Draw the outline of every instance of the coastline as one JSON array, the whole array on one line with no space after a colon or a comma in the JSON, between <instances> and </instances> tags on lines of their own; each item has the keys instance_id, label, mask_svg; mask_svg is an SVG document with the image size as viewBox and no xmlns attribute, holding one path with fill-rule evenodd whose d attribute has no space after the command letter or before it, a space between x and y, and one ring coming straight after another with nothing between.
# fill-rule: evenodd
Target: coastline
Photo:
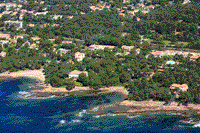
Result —
<instances>
[{"instance_id":1,"label":"coastline","mask_svg":"<svg viewBox=\"0 0 200 133\"><path fill-rule=\"evenodd\" d=\"M49 84L48 86L44 84L45 78L45 76L41 69L37 70L29 70L14 72L12 72L9 74L6 72L0 74L0 79L25 77L36 79L39 81L39 85L34 87L35 90L30 91L31 95L32 93L33 95L29 97L21 97L23 98L30 99L35 98L33 99L47 98L51 98L55 96L62 97L64 97L72 95L81 95L85 93L83 92L87 92L86 95L96 95L113 93L114 92L119 93L123 95L122 102L119 102L113 105L107 106L103 106L97 111L93 113L98 114L105 113L106 110L114 110L115 115L116 114L127 114L132 115L144 113L148 113L151 114L161 112L177 112L189 115L191 114L200 115L200 105L190 104L187 107L182 105L181 106L177 106L178 103L174 102L171 103L171 105L164 105L163 106L164 102L149 100L151 101L139 101L141 102L125 100L128 96L128 91L123 87L117 87L101 88L97 91L95 91L88 87L76 87L73 89L69 91L64 88L65 87L57 88L53 87ZM48 94L48 96L44 95L42 94ZM91 113L93 112L88 111Z\"/></svg>"}]
</instances>

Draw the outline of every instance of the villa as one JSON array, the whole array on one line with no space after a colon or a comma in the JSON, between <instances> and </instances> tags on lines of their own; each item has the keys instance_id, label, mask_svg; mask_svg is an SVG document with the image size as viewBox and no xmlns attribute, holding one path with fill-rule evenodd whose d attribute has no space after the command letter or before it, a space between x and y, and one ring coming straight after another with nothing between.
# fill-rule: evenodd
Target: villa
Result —
<instances>
[{"instance_id":1,"label":"villa","mask_svg":"<svg viewBox=\"0 0 200 133\"><path fill-rule=\"evenodd\" d=\"M197 55L193 55L190 57L190 61L194 61L198 59L200 57Z\"/></svg>"},{"instance_id":2,"label":"villa","mask_svg":"<svg viewBox=\"0 0 200 133\"><path fill-rule=\"evenodd\" d=\"M76 52L75 55L75 59L76 57L77 61L81 61L85 58L85 54L84 53Z\"/></svg>"},{"instance_id":3,"label":"villa","mask_svg":"<svg viewBox=\"0 0 200 133\"><path fill-rule=\"evenodd\" d=\"M127 46L123 45L122 48L125 52L129 52L135 47L133 46Z\"/></svg>"},{"instance_id":4,"label":"villa","mask_svg":"<svg viewBox=\"0 0 200 133\"><path fill-rule=\"evenodd\" d=\"M10 38L10 34L0 34L0 38L9 39Z\"/></svg>"},{"instance_id":5,"label":"villa","mask_svg":"<svg viewBox=\"0 0 200 133\"><path fill-rule=\"evenodd\" d=\"M92 45L88 47L90 50L104 50L105 48L114 49L115 46L103 45Z\"/></svg>"},{"instance_id":6,"label":"villa","mask_svg":"<svg viewBox=\"0 0 200 133\"><path fill-rule=\"evenodd\" d=\"M88 76L88 72L84 71L81 71L75 70L71 72L70 72L68 77L71 78L77 79L81 73L87 74L85 75Z\"/></svg>"},{"instance_id":7,"label":"villa","mask_svg":"<svg viewBox=\"0 0 200 133\"><path fill-rule=\"evenodd\" d=\"M188 91L188 86L189 85L185 84L180 85L182 84L177 84L173 83L175 84L171 84L170 89L172 90L177 88L184 92L187 91ZM173 92L176 94L176 98L180 97L179 96L179 92Z\"/></svg>"}]
</instances>

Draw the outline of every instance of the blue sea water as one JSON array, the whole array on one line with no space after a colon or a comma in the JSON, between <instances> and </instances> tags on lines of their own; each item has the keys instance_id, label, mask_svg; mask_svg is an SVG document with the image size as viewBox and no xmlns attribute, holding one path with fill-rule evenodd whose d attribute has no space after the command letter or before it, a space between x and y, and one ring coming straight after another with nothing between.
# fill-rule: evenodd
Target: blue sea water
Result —
<instances>
[{"instance_id":1,"label":"blue sea water","mask_svg":"<svg viewBox=\"0 0 200 133\"><path fill-rule=\"evenodd\" d=\"M139 116L136 118L132 118L125 116L107 116L99 117L93 114L85 114L87 109L91 109L95 111L99 109L97 108L103 104L110 104L120 100L120 95L118 94L95 96L77 96L62 98L36 99L20 99L18 95L27 95L26 91L30 89L26 84L36 81L29 79L24 79L16 80L16 79L0 83L0 132L3 133L62 133L66 132L73 133L100 133L104 132L109 133L172 133L200 133L200 128L198 125L182 124L177 122L185 118L185 116L170 114L144 115ZM74 115L78 113L78 116Z\"/></svg>"}]
</instances>

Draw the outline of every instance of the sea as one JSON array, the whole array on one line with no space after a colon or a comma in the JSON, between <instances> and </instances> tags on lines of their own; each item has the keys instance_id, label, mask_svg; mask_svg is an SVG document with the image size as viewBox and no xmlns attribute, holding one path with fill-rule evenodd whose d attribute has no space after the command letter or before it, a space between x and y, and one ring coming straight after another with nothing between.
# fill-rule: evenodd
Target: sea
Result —
<instances>
[{"instance_id":1,"label":"sea","mask_svg":"<svg viewBox=\"0 0 200 133\"><path fill-rule=\"evenodd\" d=\"M11 79L5 80L0 82L0 133L67 133L126 133L200 133L200 124L194 124L180 123L179 121L183 120L187 117L185 115L173 113L161 114L137 115L137 117L130 117L126 115L120 116L112 115L112 111L111 109L109 115L101 116L96 115L98 114L86 114L87 110L98 111L99 107L103 105L109 105L115 103L116 101L120 101L121 97L120 94L115 93L111 95L108 94L95 96L71 96L63 98L54 97L50 97L43 99L24 99L20 97L30 96L30 93L28 91L32 89L30 86L31 83L37 83L37 81L32 79L24 78L19 79ZM199 116L190 116L191 119L195 119L199 118Z\"/></svg>"}]
</instances>

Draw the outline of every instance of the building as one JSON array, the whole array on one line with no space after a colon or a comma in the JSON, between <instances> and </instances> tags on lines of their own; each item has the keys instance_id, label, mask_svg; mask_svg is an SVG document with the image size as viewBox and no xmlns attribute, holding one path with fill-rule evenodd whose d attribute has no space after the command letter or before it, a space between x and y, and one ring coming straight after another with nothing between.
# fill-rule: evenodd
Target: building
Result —
<instances>
[{"instance_id":1,"label":"building","mask_svg":"<svg viewBox=\"0 0 200 133\"><path fill-rule=\"evenodd\" d=\"M81 73L87 74L85 75L88 76L88 72L84 71L81 71L75 70L73 71L68 74L69 78L72 78L77 79Z\"/></svg>"},{"instance_id":2,"label":"building","mask_svg":"<svg viewBox=\"0 0 200 133\"><path fill-rule=\"evenodd\" d=\"M51 18L52 16L52 20L56 20L60 18L61 20L62 16L63 15L52 15Z\"/></svg>"},{"instance_id":3,"label":"building","mask_svg":"<svg viewBox=\"0 0 200 133\"><path fill-rule=\"evenodd\" d=\"M181 84L183 85L179 84L175 84L175 83L171 85L170 88L172 90L173 90L177 88L180 90L173 92L176 94L176 98L178 98L180 93L180 91L184 91L182 92L188 91L188 85L186 84Z\"/></svg>"},{"instance_id":4,"label":"building","mask_svg":"<svg viewBox=\"0 0 200 133\"><path fill-rule=\"evenodd\" d=\"M8 40L12 43L16 43L15 44L17 43L17 39L10 39Z\"/></svg>"},{"instance_id":5,"label":"building","mask_svg":"<svg viewBox=\"0 0 200 133\"><path fill-rule=\"evenodd\" d=\"M34 37L30 38L34 41L38 41L42 38L40 38L36 36L37 37Z\"/></svg>"},{"instance_id":6,"label":"building","mask_svg":"<svg viewBox=\"0 0 200 133\"><path fill-rule=\"evenodd\" d=\"M108 48L112 50L112 48L113 50L115 46L103 45L90 45L88 48L91 50L105 50L103 49Z\"/></svg>"},{"instance_id":7,"label":"building","mask_svg":"<svg viewBox=\"0 0 200 133\"><path fill-rule=\"evenodd\" d=\"M49 12L47 11L43 12L39 12L35 13L35 16L40 15L45 15Z\"/></svg>"},{"instance_id":8,"label":"building","mask_svg":"<svg viewBox=\"0 0 200 133\"><path fill-rule=\"evenodd\" d=\"M5 57L6 56L6 52L2 51L0 54L1 57Z\"/></svg>"},{"instance_id":9,"label":"building","mask_svg":"<svg viewBox=\"0 0 200 133\"><path fill-rule=\"evenodd\" d=\"M18 39L19 38L23 39L25 37L22 35L18 35L14 36L14 39Z\"/></svg>"},{"instance_id":10,"label":"building","mask_svg":"<svg viewBox=\"0 0 200 133\"><path fill-rule=\"evenodd\" d=\"M73 42L71 41L62 41L62 44L71 44Z\"/></svg>"},{"instance_id":11,"label":"building","mask_svg":"<svg viewBox=\"0 0 200 133\"><path fill-rule=\"evenodd\" d=\"M13 25L18 28L22 28L23 24L23 22L21 21L4 21L5 26L6 24Z\"/></svg>"},{"instance_id":12,"label":"building","mask_svg":"<svg viewBox=\"0 0 200 133\"><path fill-rule=\"evenodd\" d=\"M135 46L127 46L123 45L121 48L126 52L130 52L134 47Z\"/></svg>"},{"instance_id":13,"label":"building","mask_svg":"<svg viewBox=\"0 0 200 133\"><path fill-rule=\"evenodd\" d=\"M36 25L29 23L28 26L30 27L34 27Z\"/></svg>"},{"instance_id":14,"label":"building","mask_svg":"<svg viewBox=\"0 0 200 133\"><path fill-rule=\"evenodd\" d=\"M130 3L130 0L123 0L123 3Z\"/></svg>"},{"instance_id":15,"label":"building","mask_svg":"<svg viewBox=\"0 0 200 133\"><path fill-rule=\"evenodd\" d=\"M77 61L81 61L85 58L85 54L84 53L76 52L75 55L75 59L76 57Z\"/></svg>"},{"instance_id":16,"label":"building","mask_svg":"<svg viewBox=\"0 0 200 133\"><path fill-rule=\"evenodd\" d=\"M58 50L58 54L59 52L62 56L62 54L66 54L69 50L61 48L59 49Z\"/></svg>"},{"instance_id":17,"label":"building","mask_svg":"<svg viewBox=\"0 0 200 133\"><path fill-rule=\"evenodd\" d=\"M1 34L0 32L0 38L9 39L10 38L10 34Z\"/></svg>"},{"instance_id":18,"label":"building","mask_svg":"<svg viewBox=\"0 0 200 133\"><path fill-rule=\"evenodd\" d=\"M193 55L190 57L190 61L194 61L198 59L200 57L197 55Z\"/></svg>"}]
</instances>

